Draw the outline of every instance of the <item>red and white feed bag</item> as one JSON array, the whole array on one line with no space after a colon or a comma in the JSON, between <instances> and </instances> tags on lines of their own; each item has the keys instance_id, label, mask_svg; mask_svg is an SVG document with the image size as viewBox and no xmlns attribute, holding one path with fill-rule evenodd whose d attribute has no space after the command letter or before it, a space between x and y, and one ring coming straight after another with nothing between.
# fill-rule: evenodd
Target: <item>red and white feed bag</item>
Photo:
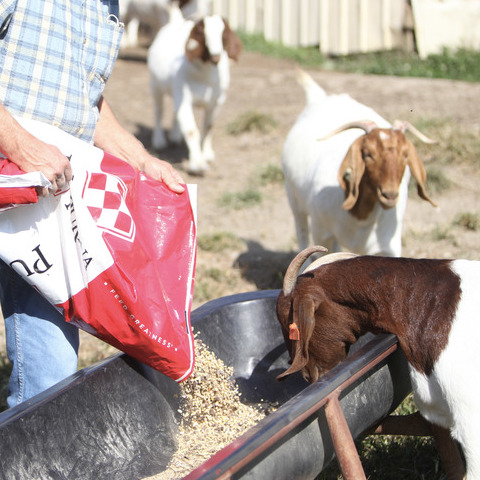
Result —
<instances>
[{"instance_id":1,"label":"red and white feed bag","mask_svg":"<svg viewBox=\"0 0 480 480\"><path fill-rule=\"evenodd\" d=\"M0 172L0 258L14 269L56 307L68 321L177 381L185 380L194 368L194 343L190 321L196 256L195 185L191 185L181 194L174 193L164 185L135 170L125 162L52 126L30 120L18 119L23 126L41 140L59 147L63 154L70 158L74 178L64 189L48 196L37 198L34 189L36 185L49 186L48 180L40 173L26 174L16 172L13 165L4 158Z\"/></svg>"}]
</instances>

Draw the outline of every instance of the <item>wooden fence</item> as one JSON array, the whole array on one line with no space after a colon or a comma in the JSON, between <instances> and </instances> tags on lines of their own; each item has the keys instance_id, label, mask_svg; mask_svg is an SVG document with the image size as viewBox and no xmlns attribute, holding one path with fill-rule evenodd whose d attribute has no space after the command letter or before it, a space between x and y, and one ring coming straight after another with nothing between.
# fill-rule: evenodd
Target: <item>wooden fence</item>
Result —
<instances>
[{"instance_id":1,"label":"wooden fence","mask_svg":"<svg viewBox=\"0 0 480 480\"><path fill-rule=\"evenodd\" d=\"M211 0L210 10L227 17L233 29L240 29L248 33L262 33L266 40L281 43L288 46L318 46L324 54L343 54L383 50L395 48L413 48L409 35L413 27L411 20L410 9L406 0Z\"/></svg>"}]
</instances>

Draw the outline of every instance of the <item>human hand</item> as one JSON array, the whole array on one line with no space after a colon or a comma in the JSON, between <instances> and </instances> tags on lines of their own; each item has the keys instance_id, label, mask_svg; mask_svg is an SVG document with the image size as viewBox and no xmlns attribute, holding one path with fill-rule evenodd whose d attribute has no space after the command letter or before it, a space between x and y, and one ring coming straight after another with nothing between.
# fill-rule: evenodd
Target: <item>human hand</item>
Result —
<instances>
[{"instance_id":1,"label":"human hand","mask_svg":"<svg viewBox=\"0 0 480 480\"><path fill-rule=\"evenodd\" d=\"M95 131L94 145L115 156L124 160L132 166L142 171L155 180L163 182L170 190L177 193L181 193L185 190L184 181L180 175L170 163L159 159L151 155L140 141L124 128L120 124L114 115L107 102L102 98L99 103L100 118Z\"/></svg>"},{"instance_id":2,"label":"human hand","mask_svg":"<svg viewBox=\"0 0 480 480\"><path fill-rule=\"evenodd\" d=\"M41 171L50 182L52 186L48 189L43 187L37 187L37 194L40 196L46 196L51 192L55 192L59 189L63 188L72 178L72 172L69 160L57 147L43 142L35 137L29 135L26 139L27 141L18 152L10 156L10 160L17 164L24 172L30 172Z\"/></svg>"},{"instance_id":3,"label":"human hand","mask_svg":"<svg viewBox=\"0 0 480 480\"><path fill-rule=\"evenodd\" d=\"M49 190L54 192L63 187L72 180L72 172L69 160L62 153L57 147L43 142L30 133L18 123L12 115L0 104L0 150L9 160L15 164L22 170L27 173L41 171L51 184L50 189L38 187L37 192L40 196L48 196Z\"/></svg>"},{"instance_id":4,"label":"human hand","mask_svg":"<svg viewBox=\"0 0 480 480\"><path fill-rule=\"evenodd\" d=\"M172 192L181 193L186 189L182 184L186 184L185 183L178 171L169 163L149 155L149 156L145 161L141 170L149 176L158 181L163 182Z\"/></svg>"}]
</instances>

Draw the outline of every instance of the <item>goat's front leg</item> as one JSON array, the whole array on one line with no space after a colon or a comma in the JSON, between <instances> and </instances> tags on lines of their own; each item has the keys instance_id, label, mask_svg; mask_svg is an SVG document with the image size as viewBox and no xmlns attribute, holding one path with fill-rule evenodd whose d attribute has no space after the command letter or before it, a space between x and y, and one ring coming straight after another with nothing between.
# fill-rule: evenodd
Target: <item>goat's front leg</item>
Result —
<instances>
[{"instance_id":1,"label":"goat's front leg","mask_svg":"<svg viewBox=\"0 0 480 480\"><path fill-rule=\"evenodd\" d=\"M140 23L139 18L132 18L126 26L124 34L121 40L121 47L124 48L133 47L137 46L138 42L138 34Z\"/></svg>"},{"instance_id":2,"label":"goat's front leg","mask_svg":"<svg viewBox=\"0 0 480 480\"><path fill-rule=\"evenodd\" d=\"M161 150L167 146L167 141L162 124L163 110L163 92L158 89L154 88L153 95L154 102L155 124L153 129L152 138L152 147L157 150Z\"/></svg>"},{"instance_id":3,"label":"goat's front leg","mask_svg":"<svg viewBox=\"0 0 480 480\"><path fill-rule=\"evenodd\" d=\"M189 153L189 171L194 174L203 174L208 167L203 155L201 147L201 140L200 133L195 121L194 114L191 101L184 99L177 110L177 118L178 124L187 145Z\"/></svg>"},{"instance_id":4,"label":"goat's front leg","mask_svg":"<svg viewBox=\"0 0 480 480\"><path fill-rule=\"evenodd\" d=\"M177 119L177 115L175 115L172 128L169 134L169 138L170 142L174 144L179 145L181 144L184 138Z\"/></svg>"},{"instance_id":5,"label":"goat's front leg","mask_svg":"<svg viewBox=\"0 0 480 480\"><path fill-rule=\"evenodd\" d=\"M290 206L293 213L298 244L299 252L308 247L309 243L310 230L309 229L309 220L308 215L303 207L297 202L294 190L289 185L288 181L286 179L285 185Z\"/></svg>"},{"instance_id":6,"label":"goat's front leg","mask_svg":"<svg viewBox=\"0 0 480 480\"><path fill-rule=\"evenodd\" d=\"M203 153L203 157L206 162L213 162L215 159L215 153L213 149L212 138L212 132L214 121L217 115L220 105L217 103L206 108L205 113L203 131L202 149Z\"/></svg>"}]
</instances>

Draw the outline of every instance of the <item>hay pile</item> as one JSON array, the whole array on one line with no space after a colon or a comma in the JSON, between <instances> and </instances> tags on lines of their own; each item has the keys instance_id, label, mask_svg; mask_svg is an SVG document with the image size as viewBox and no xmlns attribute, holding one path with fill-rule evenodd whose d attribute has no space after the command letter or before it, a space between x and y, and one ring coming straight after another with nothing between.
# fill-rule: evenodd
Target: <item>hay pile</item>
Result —
<instances>
[{"instance_id":1,"label":"hay pile","mask_svg":"<svg viewBox=\"0 0 480 480\"><path fill-rule=\"evenodd\" d=\"M181 413L183 417L179 430L179 447L172 460L165 471L153 477L149 480L170 480L182 478L211 457L215 453L230 443L260 421L266 415L261 407L257 408L241 403L238 388L233 379L233 369L227 366L211 352L203 342L196 337L195 342L196 359L194 372L188 379L180 384L182 394Z\"/></svg>"}]
</instances>

